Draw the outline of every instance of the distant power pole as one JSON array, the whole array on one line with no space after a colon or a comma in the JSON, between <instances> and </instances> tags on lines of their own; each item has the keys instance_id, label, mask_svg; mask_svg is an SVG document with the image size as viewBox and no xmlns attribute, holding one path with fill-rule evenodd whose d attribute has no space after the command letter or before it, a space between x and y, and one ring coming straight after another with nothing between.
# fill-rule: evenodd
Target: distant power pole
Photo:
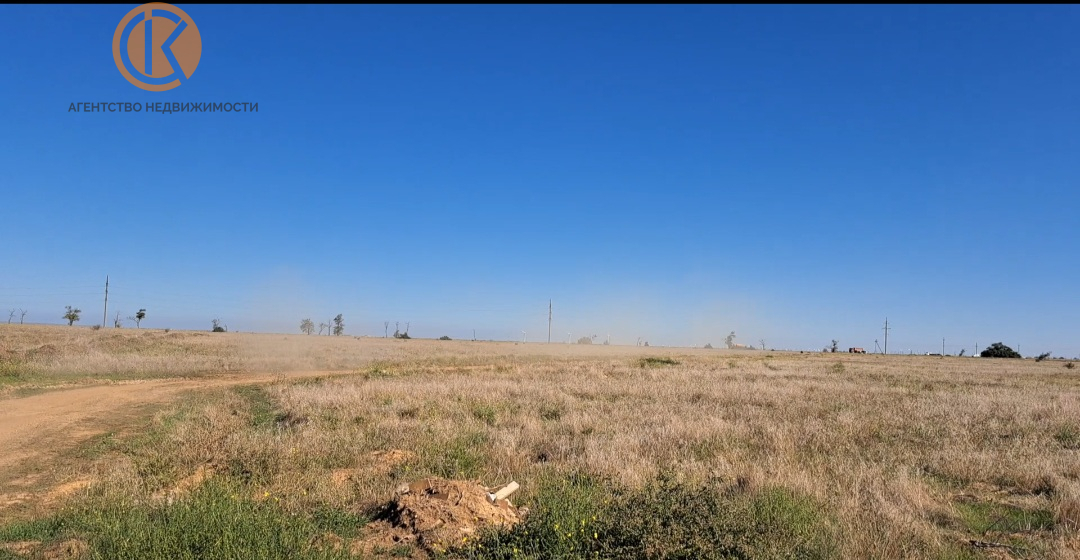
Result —
<instances>
[{"instance_id":1,"label":"distant power pole","mask_svg":"<svg viewBox=\"0 0 1080 560\"><path fill-rule=\"evenodd\" d=\"M107 304L108 296L109 276L107 276L105 287L104 303L103 320L102 327L104 328L106 326L107 316Z\"/></svg>"},{"instance_id":2,"label":"distant power pole","mask_svg":"<svg viewBox=\"0 0 1080 560\"><path fill-rule=\"evenodd\" d=\"M942 355L944 358L945 354L945 339L943 336L942 343Z\"/></svg>"},{"instance_id":3,"label":"distant power pole","mask_svg":"<svg viewBox=\"0 0 1080 560\"><path fill-rule=\"evenodd\" d=\"M888 333L890 329L888 325L888 320L886 316L885 320L884 333L885 331L884 338L884 351L883 353L887 355L887 351Z\"/></svg>"},{"instance_id":4,"label":"distant power pole","mask_svg":"<svg viewBox=\"0 0 1080 560\"><path fill-rule=\"evenodd\" d=\"M550 345L551 339L551 333L552 311L552 302L549 298L549 305L548 336L547 341Z\"/></svg>"}]
</instances>

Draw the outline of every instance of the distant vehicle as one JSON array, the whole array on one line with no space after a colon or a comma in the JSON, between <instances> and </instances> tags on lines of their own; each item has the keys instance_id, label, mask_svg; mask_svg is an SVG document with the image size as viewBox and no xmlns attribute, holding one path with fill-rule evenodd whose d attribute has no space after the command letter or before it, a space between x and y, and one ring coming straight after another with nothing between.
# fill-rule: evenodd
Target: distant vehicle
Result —
<instances>
[{"instance_id":1,"label":"distant vehicle","mask_svg":"<svg viewBox=\"0 0 1080 560\"><path fill-rule=\"evenodd\" d=\"M861 348L853 347L849 349L849 353L859 353L864 354L866 353L865 349Z\"/></svg>"}]
</instances>

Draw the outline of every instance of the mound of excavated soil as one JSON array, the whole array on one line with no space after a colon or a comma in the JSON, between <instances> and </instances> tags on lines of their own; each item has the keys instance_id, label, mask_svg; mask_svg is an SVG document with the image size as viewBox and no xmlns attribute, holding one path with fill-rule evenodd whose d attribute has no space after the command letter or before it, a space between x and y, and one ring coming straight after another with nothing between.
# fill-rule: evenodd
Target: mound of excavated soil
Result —
<instances>
[{"instance_id":1,"label":"mound of excavated soil","mask_svg":"<svg viewBox=\"0 0 1080 560\"><path fill-rule=\"evenodd\" d=\"M526 511L520 511L507 499L491 500L488 493L494 491L475 482L450 480L438 478L427 478L402 486L398 490L382 516L395 535L394 542L411 541L400 535L411 535L422 548L441 552L464 543L484 528L510 528L522 520Z\"/></svg>"}]
</instances>

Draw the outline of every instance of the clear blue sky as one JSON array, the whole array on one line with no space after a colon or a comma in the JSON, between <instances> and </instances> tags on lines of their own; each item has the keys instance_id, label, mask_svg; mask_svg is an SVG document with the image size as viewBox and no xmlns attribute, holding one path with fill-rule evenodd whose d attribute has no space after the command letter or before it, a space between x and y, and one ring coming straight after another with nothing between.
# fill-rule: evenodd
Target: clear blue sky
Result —
<instances>
[{"instance_id":1,"label":"clear blue sky","mask_svg":"<svg viewBox=\"0 0 1080 560\"><path fill-rule=\"evenodd\" d=\"M502 339L546 339L547 299L555 300L554 340L591 335L633 345L639 336L653 345L717 345L734 329L740 342L795 349L820 348L831 341L873 349L886 315L891 322L890 351L939 351L944 336L950 353L1001 340L1027 354L1079 355L1080 9L1075 6L754 6L431 7L184 5L202 33L203 57L190 81L168 92L144 92L124 80L112 59L112 32L131 6L1 6L0 27L0 309L26 308L28 321L60 324L65 304L83 308L83 325L102 321L101 284L111 275L110 314L148 308L145 326L206 329L217 316L233 330L295 332L300 319L344 315L348 334L382 335L384 320L410 322L415 336ZM70 102L258 102L257 114L68 113Z\"/></svg>"}]
</instances>

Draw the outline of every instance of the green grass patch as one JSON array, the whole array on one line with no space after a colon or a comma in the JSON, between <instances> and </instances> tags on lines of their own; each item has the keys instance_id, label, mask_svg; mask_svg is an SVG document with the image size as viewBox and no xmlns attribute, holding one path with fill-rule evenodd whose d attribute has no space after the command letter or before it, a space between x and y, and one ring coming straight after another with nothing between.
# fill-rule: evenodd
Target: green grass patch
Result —
<instances>
[{"instance_id":1,"label":"green grass patch","mask_svg":"<svg viewBox=\"0 0 1080 560\"><path fill-rule=\"evenodd\" d=\"M1063 424L1057 428L1053 436L1055 440L1065 449L1073 450L1080 449L1080 429L1071 424Z\"/></svg>"},{"instance_id":2,"label":"green grass patch","mask_svg":"<svg viewBox=\"0 0 1080 560\"><path fill-rule=\"evenodd\" d=\"M248 412L250 420L250 425L254 428L262 428L266 429L274 427L280 419L280 413L261 386L255 385L238 386L232 390L243 398L248 406Z\"/></svg>"},{"instance_id":3,"label":"green grass patch","mask_svg":"<svg viewBox=\"0 0 1080 560\"><path fill-rule=\"evenodd\" d=\"M333 531L355 536L367 519L340 512L318 511L312 514L296 514L285 511L272 499L259 502L247 498L242 488L229 481L211 481L184 499L170 505L152 505L128 503L116 498L92 497L82 504L46 519L16 523L0 528L0 542L35 540L46 544L70 538L79 538L89 543L89 559L185 559L212 558L225 560L257 558L278 559L333 559L350 557L346 552L319 548L311 545L321 535Z\"/></svg>"},{"instance_id":4,"label":"green grass patch","mask_svg":"<svg viewBox=\"0 0 1080 560\"><path fill-rule=\"evenodd\" d=\"M54 516L49 518L20 521L0 527L0 542L37 541L46 541L64 537L69 534L68 528L69 520L63 516Z\"/></svg>"},{"instance_id":5,"label":"green grass patch","mask_svg":"<svg viewBox=\"0 0 1080 560\"><path fill-rule=\"evenodd\" d=\"M964 524L972 532L980 535L992 531L1006 533L1018 533L1045 530L1052 530L1054 525L1054 517L1052 512L1048 510L1029 510L1006 504L991 502L956 503L957 509Z\"/></svg>"},{"instance_id":6,"label":"green grass patch","mask_svg":"<svg viewBox=\"0 0 1080 560\"><path fill-rule=\"evenodd\" d=\"M473 405L472 412L473 417L489 426L494 426L496 422L497 414L495 407L489 404L484 403Z\"/></svg>"},{"instance_id":7,"label":"green grass patch","mask_svg":"<svg viewBox=\"0 0 1080 560\"><path fill-rule=\"evenodd\" d=\"M833 524L822 505L789 489L777 487L750 490L743 487L726 487L717 482L694 484L677 481L673 475L663 474L642 489L632 490L589 475L544 480L533 510L524 523L509 531L489 533L465 553L465 557L481 559L541 558L682 559L832 558L840 554L835 544Z\"/></svg>"},{"instance_id":8,"label":"green grass patch","mask_svg":"<svg viewBox=\"0 0 1080 560\"><path fill-rule=\"evenodd\" d=\"M538 487L529 503L531 512L524 522L507 531L493 531L486 533L471 547L461 553L463 557L479 559L572 559L592 557L596 543L595 533L599 516L611 498L609 491L611 485L600 478L586 473L564 473L548 471L533 483Z\"/></svg>"},{"instance_id":9,"label":"green grass patch","mask_svg":"<svg viewBox=\"0 0 1080 560\"><path fill-rule=\"evenodd\" d=\"M475 431L463 434L441 445L436 446L421 455L426 458L420 464L421 470L426 470L436 476L447 478L479 478L486 461L485 452L490 442L490 437L486 432Z\"/></svg>"}]
</instances>

